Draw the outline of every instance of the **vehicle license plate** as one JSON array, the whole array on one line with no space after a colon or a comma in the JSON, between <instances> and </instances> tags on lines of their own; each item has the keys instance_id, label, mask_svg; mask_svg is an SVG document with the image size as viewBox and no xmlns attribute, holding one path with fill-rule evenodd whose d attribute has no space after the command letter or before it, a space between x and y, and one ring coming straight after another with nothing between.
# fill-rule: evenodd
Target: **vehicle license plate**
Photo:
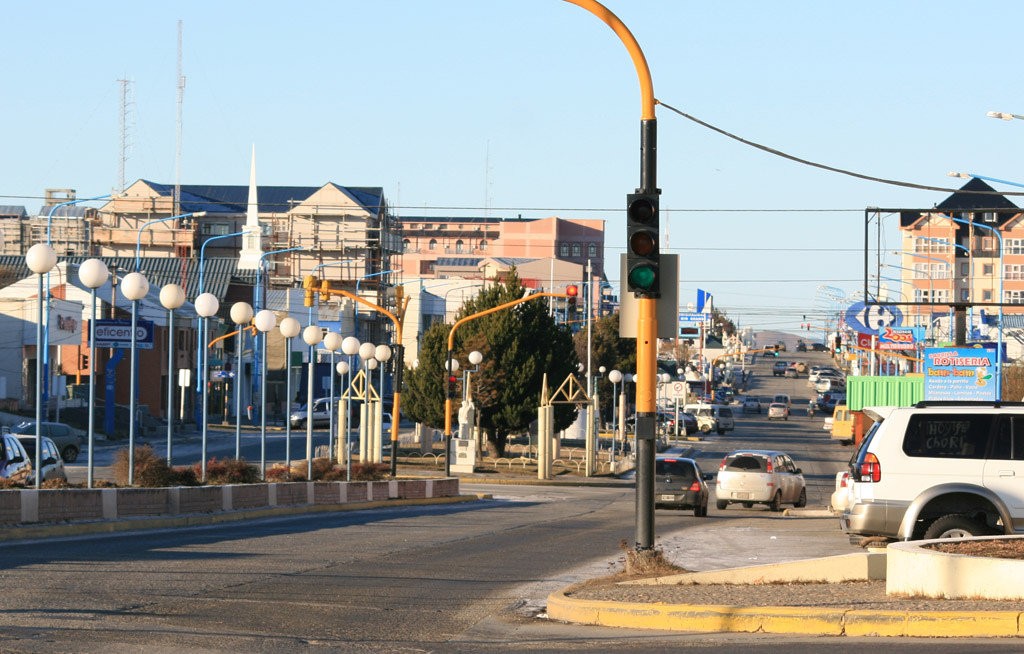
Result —
<instances>
[{"instance_id":1,"label":"vehicle license plate","mask_svg":"<svg viewBox=\"0 0 1024 654\"><path fill-rule=\"evenodd\" d=\"M677 498L673 495L662 495L661 494L660 499L664 501L673 501Z\"/></svg>"},{"instance_id":2,"label":"vehicle license plate","mask_svg":"<svg viewBox=\"0 0 1024 654\"><path fill-rule=\"evenodd\" d=\"M737 499L749 499L750 495L750 493L746 492L735 492L737 493L733 493L733 497Z\"/></svg>"}]
</instances>

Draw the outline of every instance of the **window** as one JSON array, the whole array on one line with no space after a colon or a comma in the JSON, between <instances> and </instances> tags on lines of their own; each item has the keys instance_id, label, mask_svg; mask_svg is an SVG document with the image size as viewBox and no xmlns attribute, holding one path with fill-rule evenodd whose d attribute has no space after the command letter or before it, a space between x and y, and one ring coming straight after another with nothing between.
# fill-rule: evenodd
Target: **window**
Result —
<instances>
[{"instance_id":1,"label":"window","mask_svg":"<svg viewBox=\"0 0 1024 654\"><path fill-rule=\"evenodd\" d=\"M914 289L914 302L927 302L943 304L949 302L950 293L948 289Z\"/></svg>"},{"instance_id":2,"label":"window","mask_svg":"<svg viewBox=\"0 0 1024 654\"><path fill-rule=\"evenodd\" d=\"M592 258L596 258L597 254L597 248L596 244L590 243L592 244L588 244L588 257Z\"/></svg>"},{"instance_id":3,"label":"window","mask_svg":"<svg viewBox=\"0 0 1024 654\"><path fill-rule=\"evenodd\" d=\"M436 250L437 246L437 240L432 238L429 242L428 247L430 251Z\"/></svg>"},{"instance_id":4,"label":"window","mask_svg":"<svg viewBox=\"0 0 1024 654\"><path fill-rule=\"evenodd\" d=\"M965 277L970 274L970 264L967 262L960 262L960 275Z\"/></svg>"},{"instance_id":5,"label":"window","mask_svg":"<svg viewBox=\"0 0 1024 654\"><path fill-rule=\"evenodd\" d=\"M403 252L407 252L410 250L410 246L411 244L409 239L403 239Z\"/></svg>"},{"instance_id":6,"label":"window","mask_svg":"<svg viewBox=\"0 0 1024 654\"><path fill-rule=\"evenodd\" d=\"M1024 264L1005 264L1003 268L1003 274L1005 279L1010 280L1024 280Z\"/></svg>"},{"instance_id":7,"label":"window","mask_svg":"<svg viewBox=\"0 0 1024 654\"><path fill-rule=\"evenodd\" d=\"M982 269L982 274L986 276L992 276L994 273L994 268L993 264L983 264Z\"/></svg>"},{"instance_id":8,"label":"window","mask_svg":"<svg viewBox=\"0 0 1024 654\"><path fill-rule=\"evenodd\" d=\"M980 239L981 245L981 250L988 252L992 252L996 250L996 245L997 239L993 236L985 236Z\"/></svg>"},{"instance_id":9,"label":"window","mask_svg":"<svg viewBox=\"0 0 1024 654\"><path fill-rule=\"evenodd\" d=\"M559 245L559 256L564 257L569 257L569 245L564 243Z\"/></svg>"},{"instance_id":10,"label":"window","mask_svg":"<svg viewBox=\"0 0 1024 654\"><path fill-rule=\"evenodd\" d=\"M461 253L463 252L464 242L460 239L456 241L455 245L455 249L456 253Z\"/></svg>"},{"instance_id":11,"label":"window","mask_svg":"<svg viewBox=\"0 0 1024 654\"><path fill-rule=\"evenodd\" d=\"M577 258L581 256L581 245L575 242L572 246L572 257Z\"/></svg>"},{"instance_id":12,"label":"window","mask_svg":"<svg viewBox=\"0 0 1024 654\"><path fill-rule=\"evenodd\" d=\"M486 240L482 240L479 242L479 246L478 246L481 251L486 251L487 249L487 245L488 245Z\"/></svg>"},{"instance_id":13,"label":"window","mask_svg":"<svg viewBox=\"0 0 1024 654\"><path fill-rule=\"evenodd\" d=\"M983 290L982 295L982 301L987 302L991 302L992 300L992 295L993 295L991 290Z\"/></svg>"},{"instance_id":14,"label":"window","mask_svg":"<svg viewBox=\"0 0 1024 654\"><path fill-rule=\"evenodd\" d=\"M1024 254L1024 239L1016 238L1011 239L1007 239L1004 241L1006 248L1006 254Z\"/></svg>"},{"instance_id":15,"label":"window","mask_svg":"<svg viewBox=\"0 0 1024 654\"><path fill-rule=\"evenodd\" d=\"M960 415L946 414L915 414L910 417L903 443L903 450L910 457L920 457L966 459L980 459L985 458L993 418L993 414Z\"/></svg>"},{"instance_id":16,"label":"window","mask_svg":"<svg viewBox=\"0 0 1024 654\"><path fill-rule=\"evenodd\" d=\"M970 301L970 293L969 289L960 289L960 293L959 293L961 301Z\"/></svg>"},{"instance_id":17,"label":"window","mask_svg":"<svg viewBox=\"0 0 1024 654\"><path fill-rule=\"evenodd\" d=\"M1013 304L1024 304L1024 291L1016 290L1004 290L1003 302Z\"/></svg>"},{"instance_id":18,"label":"window","mask_svg":"<svg viewBox=\"0 0 1024 654\"><path fill-rule=\"evenodd\" d=\"M913 279L947 279L949 276L949 265L945 263L934 263L929 262L925 263L915 263Z\"/></svg>"},{"instance_id":19,"label":"window","mask_svg":"<svg viewBox=\"0 0 1024 654\"><path fill-rule=\"evenodd\" d=\"M1024 461L1024 416L1016 415L1002 415L997 417L995 437L992 454L990 458L994 459Z\"/></svg>"},{"instance_id":20,"label":"window","mask_svg":"<svg viewBox=\"0 0 1024 654\"><path fill-rule=\"evenodd\" d=\"M947 253L951 244L947 240L933 237L919 237L914 239L914 252L923 254L934 253Z\"/></svg>"},{"instance_id":21,"label":"window","mask_svg":"<svg viewBox=\"0 0 1024 654\"><path fill-rule=\"evenodd\" d=\"M231 233L229 223L214 223L210 222L202 224L202 234L209 235L221 236Z\"/></svg>"}]
</instances>

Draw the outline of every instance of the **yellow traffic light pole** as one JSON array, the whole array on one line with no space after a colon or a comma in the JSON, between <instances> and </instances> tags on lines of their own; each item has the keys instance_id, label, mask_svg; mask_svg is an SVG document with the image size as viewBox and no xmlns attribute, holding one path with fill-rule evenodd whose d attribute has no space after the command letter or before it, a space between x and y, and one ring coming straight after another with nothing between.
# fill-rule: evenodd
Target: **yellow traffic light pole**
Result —
<instances>
[{"instance_id":1,"label":"yellow traffic light pole","mask_svg":"<svg viewBox=\"0 0 1024 654\"><path fill-rule=\"evenodd\" d=\"M394 356L395 366L391 434L391 454L390 467L392 476L396 475L397 468L398 437L402 378L404 367L403 327L405 312L409 299L405 298L396 315L383 307L342 289L331 288L329 280L321 280L317 291L320 295L322 301L329 299L330 295L338 295L351 299L368 307L388 317L392 322L395 328L395 339ZM315 277L309 275L304 282L304 287L308 289L315 289ZM311 306L311 293L307 290L306 306Z\"/></svg>"},{"instance_id":2,"label":"yellow traffic light pole","mask_svg":"<svg viewBox=\"0 0 1024 654\"><path fill-rule=\"evenodd\" d=\"M576 294L564 293L538 292L525 297L496 306L470 315L460 319L453 324L448 337L445 370L445 428L444 432L445 452L445 477L450 476L450 461L452 433L452 411L453 389L448 377L452 374L451 367L453 356L455 334L458 328L469 321L530 301L543 298L573 298Z\"/></svg>"},{"instance_id":3,"label":"yellow traffic light pole","mask_svg":"<svg viewBox=\"0 0 1024 654\"><path fill-rule=\"evenodd\" d=\"M637 338L636 405L637 472L636 477L637 508L635 549L639 552L654 551L654 442L656 427L656 388L657 330L656 297L640 296L637 300L638 309ZM565 0L590 12L609 26L624 44L633 62L639 79L642 106L641 117L641 161L639 193L657 193L656 174L656 123L653 84L644 54L630 31L611 11L595 0ZM676 279L666 281L675 285Z\"/></svg>"}]
</instances>

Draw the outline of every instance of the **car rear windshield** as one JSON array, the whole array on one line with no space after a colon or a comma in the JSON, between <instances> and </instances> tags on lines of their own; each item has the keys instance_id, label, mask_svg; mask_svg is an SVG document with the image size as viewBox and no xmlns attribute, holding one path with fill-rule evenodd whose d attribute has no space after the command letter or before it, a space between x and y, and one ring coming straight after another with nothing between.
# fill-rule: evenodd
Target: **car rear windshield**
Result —
<instances>
[{"instance_id":1,"label":"car rear windshield","mask_svg":"<svg viewBox=\"0 0 1024 654\"><path fill-rule=\"evenodd\" d=\"M763 472L767 470L767 459L761 456L746 454L739 454L727 458L725 466L727 470L742 471L759 471Z\"/></svg>"},{"instance_id":2,"label":"car rear windshield","mask_svg":"<svg viewBox=\"0 0 1024 654\"><path fill-rule=\"evenodd\" d=\"M694 479L695 475L694 466L688 462L676 460L668 460L660 459L655 461L655 469L656 475L670 475L687 479Z\"/></svg>"}]
</instances>

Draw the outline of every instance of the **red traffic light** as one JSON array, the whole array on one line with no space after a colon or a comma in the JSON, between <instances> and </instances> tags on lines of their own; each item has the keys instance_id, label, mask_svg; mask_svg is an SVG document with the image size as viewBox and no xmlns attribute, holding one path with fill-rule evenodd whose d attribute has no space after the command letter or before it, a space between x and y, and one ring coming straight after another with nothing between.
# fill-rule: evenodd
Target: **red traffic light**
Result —
<instances>
[{"instance_id":1,"label":"red traffic light","mask_svg":"<svg viewBox=\"0 0 1024 654\"><path fill-rule=\"evenodd\" d=\"M570 297L576 297L578 294L578 287L575 285L568 285L565 290L565 294Z\"/></svg>"}]
</instances>

